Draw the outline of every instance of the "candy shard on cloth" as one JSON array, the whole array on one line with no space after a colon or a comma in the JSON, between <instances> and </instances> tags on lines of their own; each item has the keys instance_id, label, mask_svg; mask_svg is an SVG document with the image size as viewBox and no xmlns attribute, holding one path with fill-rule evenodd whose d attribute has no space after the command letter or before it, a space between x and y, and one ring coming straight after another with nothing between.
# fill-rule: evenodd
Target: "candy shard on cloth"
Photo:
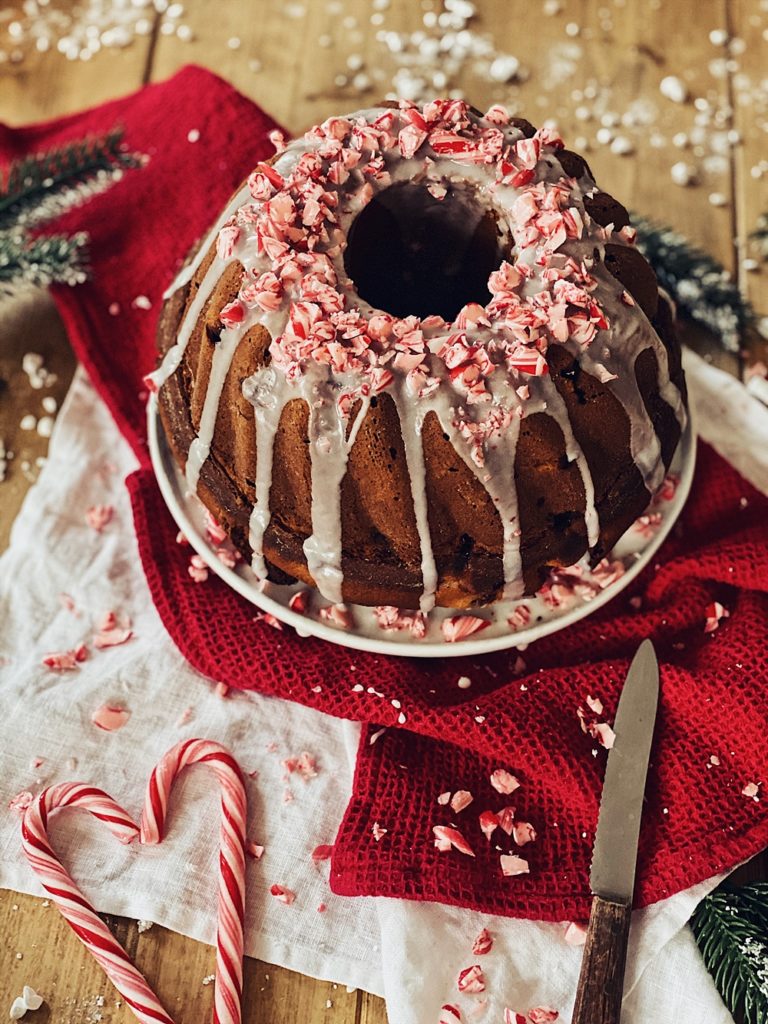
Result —
<instances>
[{"instance_id":1,"label":"candy shard on cloth","mask_svg":"<svg viewBox=\"0 0 768 1024\"><path fill-rule=\"evenodd\" d=\"M70 650L54 652L44 655L42 662L43 665L57 671L68 671L76 669L79 663L85 661L88 655L88 649L84 644L80 644L78 647Z\"/></svg>"},{"instance_id":2,"label":"candy shard on cloth","mask_svg":"<svg viewBox=\"0 0 768 1024\"><path fill-rule=\"evenodd\" d=\"M478 993L484 991L486 986L484 974L482 968L478 965L473 965L460 971L457 980L457 987L460 992L473 993Z\"/></svg>"},{"instance_id":3,"label":"candy shard on cloth","mask_svg":"<svg viewBox=\"0 0 768 1024\"><path fill-rule=\"evenodd\" d=\"M503 854L499 857L503 876L512 876L529 873L529 866L528 861L516 855L508 855Z\"/></svg>"},{"instance_id":4,"label":"candy shard on cloth","mask_svg":"<svg viewBox=\"0 0 768 1024\"><path fill-rule=\"evenodd\" d=\"M280 902L286 905L290 905L296 900L296 894L291 889L281 884L276 883L270 886L270 894Z\"/></svg>"},{"instance_id":5,"label":"candy shard on cloth","mask_svg":"<svg viewBox=\"0 0 768 1024\"><path fill-rule=\"evenodd\" d=\"M559 1018L559 1012L547 1006L540 1006L528 1010L528 1019L531 1024L551 1024Z\"/></svg>"},{"instance_id":6,"label":"candy shard on cloth","mask_svg":"<svg viewBox=\"0 0 768 1024\"><path fill-rule=\"evenodd\" d=\"M313 851L311 857L314 862L317 863L328 860L332 856L333 850L333 845L323 844L317 846Z\"/></svg>"},{"instance_id":7,"label":"candy shard on cloth","mask_svg":"<svg viewBox=\"0 0 768 1024\"><path fill-rule=\"evenodd\" d=\"M741 792L743 796L754 799L755 801L759 801L759 790L761 783L749 782L743 788Z\"/></svg>"},{"instance_id":8,"label":"candy shard on cloth","mask_svg":"<svg viewBox=\"0 0 768 1024\"><path fill-rule=\"evenodd\" d=\"M438 1024L460 1024L462 1018L460 1008L452 1004L444 1004L441 1008L439 1017Z\"/></svg>"},{"instance_id":9,"label":"candy shard on cloth","mask_svg":"<svg viewBox=\"0 0 768 1024\"><path fill-rule=\"evenodd\" d=\"M91 718L92 723L102 730L108 732L113 732L117 731L126 725L131 715L131 711L121 706L105 703L98 708L92 713Z\"/></svg>"},{"instance_id":10,"label":"candy shard on cloth","mask_svg":"<svg viewBox=\"0 0 768 1024\"><path fill-rule=\"evenodd\" d=\"M450 804L451 808L455 813L459 813L473 802L473 796L469 791L463 790L459 790L454 793L450 800Z\"/></svg>"},{"instance_id":11,"label":"candy shard on cloth","mask_svg":"<svg viewBox=\"0 0 768 1024\"><path fill-rule=\"evenodd\" d=\"M508 1008L504 1008L503 1024L528 1024L526 1016Z\"/></svg>"},{"instance_id":12,"label":"candy shard on cloth","mask_svg":"<svg viewBox=\"0 0 768 1024\"><path fill-rule=\"evenodd\" d=\"M499 793L505 795L509 795L521 786L517 778L505 769L495 769L490 777L490 782L493 788Z\"/></svg>"},{"instance_id":13,"label":"candy shard on cloth","mask_svg":"<svg viewBox=\"0 0 768 1024\"><path fill-rule=\"evenodd\" d=\"M99 534L112 520L114 511L113 506L106 504L101 505L95 505L88 508L85 514L86 524Z\"/></svg>"},{"instance_id":14,"label":"candy shard on cloth","mask_svg":"<svg viewBox=\"0 0 768 1024\"><path fill-rule=\"evenodd\" d=\"M432 830L435 837L434 845L441 852L448 852L451 848L455 848L460 852L468 856L476 857L471 847L459 830L449 826L439 825L435 825Z\"/></svg>"},{"instance_id":15,"label":"candy shard on cloth","mask_svg":"<svg viewBox=\"0 0 768 1024\"><path fill-rule=\"evenodd\" d=\"M375 842L378 842L388 833L388 829L381 826L378 822L374 822L372 826L372 834Z\"/></svg>"},{"instance_id":16,"label":"candy shard on cloth","mask_svg":"<svg viewBox=\"0 0 768 1024\"><path fill-rule=\"evenodd\" d=\"M499 816L495 812L489 811L484 811L479 816L479 821L480 827L483 833L489 841L493 832L500 824Z\"/></svg>"},{"instance_id":17,"label":"candy shard on cloth","mask_svg":"<svg viewBox=\"0 0 768 1024\"><path fill-rule=\"evenodd\" d=\"M485 955L491 951L493 944L493 939L489 931L484 927L478 934L473 943L472 952L475 955Z\"/></svg>"},{"instance_id":18,"label":"candy shard on cloth","mask_svg":"<svg viewBox=\"0 0 768 1024\"><path fill-rule=\"evenodd\" d=\"M565 942L569 945L578 947L584 945L586 941L587 929L586 925L578 922L568 922L565 928L563 936Z\"/></svg>"},{"instance_id":19,"label":"candy shard on cloth","mask_svg":"<svg viewBox=\"0 0 768 1024\"><path fill-rule=\"evenodd\" d=\"M704 633L710 633L718 629L722 620L730 616L730 612L719 602L716 601L706 607L705 614L705 618Z\"/></svg>"}]
</instances>

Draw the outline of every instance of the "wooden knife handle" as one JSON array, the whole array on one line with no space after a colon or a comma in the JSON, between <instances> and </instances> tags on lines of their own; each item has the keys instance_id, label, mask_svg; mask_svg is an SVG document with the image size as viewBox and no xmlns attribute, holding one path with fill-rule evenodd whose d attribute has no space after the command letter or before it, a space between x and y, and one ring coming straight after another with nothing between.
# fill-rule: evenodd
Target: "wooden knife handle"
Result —
<instances>
[{"instance_id":1,"label":"wooden knife handle","mask_svg":"<svg viewBox=\"0 0 768 1024\"><path fill-rule=\"evenodd\" d=\"M595 895L592 905L583 959L578 984L572 1024L618 1024L620 1018L625 966L631 916L631 906L603 899Z\"/></svg>"}]
</instances>

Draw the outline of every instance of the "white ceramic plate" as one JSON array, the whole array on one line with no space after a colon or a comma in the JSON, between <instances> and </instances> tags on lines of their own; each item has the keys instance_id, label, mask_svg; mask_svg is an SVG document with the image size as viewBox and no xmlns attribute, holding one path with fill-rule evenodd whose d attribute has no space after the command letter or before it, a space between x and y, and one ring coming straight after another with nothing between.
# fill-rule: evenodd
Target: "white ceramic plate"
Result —
<instances>
[{"instance_id":1,"label":"white ceramic plate","mask_svg":"<svg viewBox=\"0 0 768 1024\"><path fill-rule=\"evenodd\" d=\"M206 564L231 587L265 613L294 628L301 635L315 636L350 648L398 656L421 657L475 656L508 648L521 647L572 624L597 610L623 590L648 564L672 528L681 511L690 490L695 464L695 434L690 419L669 471L679 479L672 497L655 501L650 521L640 520L623 535L608 558L622 563L625 571L602 588L587 568L582 566L577 588L569 588L569 579L555 589L561 601L553 608L553 600L538 596L513 602L502 602L466 613L437 608L429 615L426 636L415 640L408 629L386 630L379 625L373 609L348 604L353 626L344 629L321 617L321 610L329 604L313 591L308 591L308 608L303 615L288 607L292 595L308 589L304 585L280 586L259 580L244 562L231 569L219 559L205 532L205 510L197 498L187 494L185 481L167 445L158 411L156 395L151 395L148 407L149 443L152 462L163 497L177 525ZM446 642L442 623L448 618L473 614L490 621L489 626L459 642ZM527 624L515 628L508 623L517 610L517 621L528 619Z\"/></svg>"}]
</instances>

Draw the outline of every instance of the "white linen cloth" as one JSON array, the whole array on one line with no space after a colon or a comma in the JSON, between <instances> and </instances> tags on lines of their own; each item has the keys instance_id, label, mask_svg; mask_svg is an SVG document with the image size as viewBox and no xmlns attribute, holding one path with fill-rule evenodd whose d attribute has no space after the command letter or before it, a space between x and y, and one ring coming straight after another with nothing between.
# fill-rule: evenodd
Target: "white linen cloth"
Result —
<instances>
[{"instance_id":1,"label":"white linen cloth","mask_svg":"<svg viewBox=\"0 0 768 1024\"><path fill-rule=\"evenodd\" d=\"M456 993L459 969L480 961L486 974L488 1004L480 1019L500 1023L505 1005L520 1012L542 1004L556 1008L566 1023L570 1018L582 950L564 944L560 925L506 919L454 908L389 899L335 897L327 886L328 864L314 865L309 854L317 844L332 842L350 791L359 728L295 704L254 694L222 696L184 662L166 634L152 604L139 561L124 478L134 467L134 457L80 369L57 422L47 463L14 525L10 547L0 560L0 814L0 885L22 892L42 892L21 852L18 816L4 811L14 794L67 780L85 780L101 787L138 816L148 775L160 756L182 738L197 736L218 740L232 750L246 772L259 772L249 781L250 838L266 847L261 861L248 860L247 954L314 976L384 995L391 1024L436 1023L443 1002L461 1005L465 1021L478 998ZM183 774L174 795L167 839L156 848L123 847L86 814L65 813L53 818L53 843L97 910L152 921L211 944L215 939L215 895L218 846L218 791L212 773L197 767ZM713 879L634 915L624 1003L624 1024L730 1024L731 1020L702 964L686 922L698 901L719 879ZM768 411L729 378L688 354L686 365L700 433L734 458L742 472L768 491L768 461L759 454L768 436ZM89 642L99 618L109 609L132 618L134 637L122 646L92 653L74 672L54 672L40 665L43 654ZM119 732L103 732L90 721L93 711L105 702L122 704L131 717ZM285 772L282 760L306 750L318 758L318 776L306 782ZM113 504L115 516L99 535L85 523L85 510L95 504ZM482 926L489 928L496 942L490 955L475 959L470 945ZM295 890L298 899L287 907L268 894L275 881ZM60 593L70 594L77 613L62 607Z\"/></svg>"}]
</instances>

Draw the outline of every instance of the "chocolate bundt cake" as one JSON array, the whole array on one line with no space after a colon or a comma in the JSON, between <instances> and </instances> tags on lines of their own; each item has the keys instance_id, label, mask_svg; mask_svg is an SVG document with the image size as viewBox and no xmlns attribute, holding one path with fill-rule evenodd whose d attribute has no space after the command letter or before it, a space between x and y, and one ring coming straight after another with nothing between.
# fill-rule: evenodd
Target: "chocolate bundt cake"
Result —
<instances>
[{"instance_id":1,"label":"chocolate bundt cake","mask_svg":"<svg viewBox=\"0 0 768 1024\"><path fill-rule=\"evenodd\" d=\"M673 312L639 251L624 206L597 189L588 166L549 129L538 129L495 106L484 115L458 100L441 100L420 107L408 102L329 119L255 169L168 293L159 325L160 367L152 376L166 435L193 494L197 493L259 575L277 582L305 581L329 600L406 608L467 607L536 592L552 568L604 557L659 490L686 422L685 389Z\"/></svg>"}]
</instances>

